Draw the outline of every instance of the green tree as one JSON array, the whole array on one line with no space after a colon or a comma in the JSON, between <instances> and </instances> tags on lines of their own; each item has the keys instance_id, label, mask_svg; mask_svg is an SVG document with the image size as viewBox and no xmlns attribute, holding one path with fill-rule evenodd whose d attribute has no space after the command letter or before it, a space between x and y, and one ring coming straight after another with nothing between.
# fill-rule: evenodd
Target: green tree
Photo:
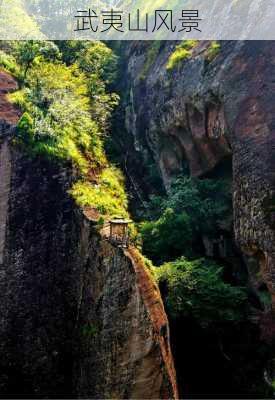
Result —
<instances>
[{"instance_id":1,"label":"green tree","mask_svg":"<svg viewBox=\"0 0 275 400\"><path fill-rule=\"evenodd\" d=\"M160 264L166 261L173 260L183 255L190 258L204 255L201 251L202 236L205 234L214 237L220 232L222 223L231 226L232 205L230 185L226 180L197 179L184 177L176 179L172 185L167 197L154 196L149 204L145 215L146 221L140 224L140 231L143 241L143 249L146 255L153 260L155 264ZM151 216L152 219L148 221Z\"/></svg>"},{"instance_id":2,"label":"green tree","mask_svg":"<svg viewBox=\"0 0 275 400\"><path fill-rule=\"evenodd\" d=\"M81 69L88 74L94 74L104 81L107 85L111 83L115 80L117 73L117 67L118 59L111 49L104 44L100 42L89 42L84 49L80 51L78 58L78 62Z\"/></svg>"},{"instance_id":3,"label":"green tree","mask_svg":"<svg viewBox=\"0 0 275 400\"><path fill-rule=\"evenodd\" d=\"M216 329L226 323L239 322L245 317L247 294L245 288L233 286L223 281L223 268L212 261L211 262L204 259L189 261L183 257L173 262L167 263L160 267L154 269L160 285L165 285L166 289L166 297L165 299L169 314L174 318L183 317L195 319L200 326L212 329Z\"/></svg>"},{"instance_id":4,"label":"green tree","mask_svg":"<svg viewBox=\"0 0 275 400\"><path fill-rule=\"evenodd\" d=\"M60 47L51 42L33 41L18 43L13 51L24 77L21 90L9 95L10 100L17 104L24 113L18 124L18 131L17 142L24 146L31 156L48 158L64 163L69 162L74 168L76 178L74 184L69 192L81 207L91 207L97 210L99 215L112 215L117 214L127 216L127 198L124 188L124 182L120 171L108 162L104 149L104 137L112 109L119 99L116 95L107 92L107 65L111 64L112 52L103 44L92 45L86 42L76 45L72 41L69 46L76 46L77 51L71 63L63 63L64 57L59 50L66 47L61 43ZM17 69L18 65L14 65L13 58L6 58L4 51L0 55L0 62L7 68ZM83 61L83 50L92 47L96 54L89 53L90 57Z\"/></svg>"},{"instance_id":5,"label":"green tree","mask_svg":"<svg viewBox=\"0 0 275 400\"><path fill-rule=\"evenodd\" d=\"M108 90L115 79L117 74L118 59L111 49L102 42L80 41L70 40L72 41L62 41L57 43L62 53L62 60L68 65L76 64L81 71L85 73L86 77L86 84L88 89L91 105L90 111L93 119L106 131L108 127L108 121L113 108L119 103L119 95L112 93L108 93Z\"/></svg>"},{"instance_id":6,"label":"green tree","mask_svg":"<svg viewBox=\"0 0 275 400\"><path fill-rule=\"evenodd\" d=\"M38 41L30 40L28 41L18 42L15 51L15 55L18 63L22 66L23 70L23 80L26 80L27 73L32 65L37 61L39 57L47 61L52 61L60 59L60 53L58 48L53 42L45 41Z\"/></svg>"},{"instance_id":7,"label":"green tree","mask_svg":"<svg viewBox=\"0 0 275 400\"><path fill-rule=\"evenodd\" d=\"M192 227L192 222L190 217L185 211L178 214L171 208L166 208L162 216L155 221L151 221L143 222L140 227L143 243L143 252L158 265L167 260L171 260L176 258L183 254L190 257L192 256L192 246L194 239L194 233Z\"/></svg>"}]
</instances>

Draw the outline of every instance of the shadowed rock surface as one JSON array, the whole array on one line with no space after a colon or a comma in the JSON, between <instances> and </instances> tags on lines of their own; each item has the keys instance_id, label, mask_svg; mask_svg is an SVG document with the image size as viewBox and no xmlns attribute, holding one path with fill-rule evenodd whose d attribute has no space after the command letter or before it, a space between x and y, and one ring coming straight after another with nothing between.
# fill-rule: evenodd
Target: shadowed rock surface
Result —
<instances>
[{"instance_id":1,"label":"shadowed rock surface","mask_svg":"<svg viewBox=\"0 0 275 400\"><path fill-rule=\"evenodd\" d=\"M133 198L132 209L146 210L145 203L151 194L168 192L174 177L183 176L232 180L233 208L232 222L224 220L221 228L221 245L225 251L220 251L211 237L203 237L203 249L205 256L209 256L226 265L234 280L241 285L247 285L249 293L247 320L235 337L224 337L224 341L231 350L232 360L226 360L220 349L216 349L215 339L205 335L186 321L174 321L170 314L172 344L179 381L180 396L219 398L229 396L264 396L260 383L253 386L252 382L265 382L274 391L272 384L275 378L274 360L275 348L275 260L274 256L275 242L274 206L275 182L274 178L275 154L274 106L275 102L275 42L221 42L216 53L211 55L211 42L201 41L171 70L167 70L168 61L178 42L133 42L123 47L124 62L120 90L124 100L120 115L117 119L116 137L123 167L128 178L128 186Z\"/></svg>"},{"instance_id":2,"label":"shadowed rock surface","mask_svg":"<svg viewBox=\"0 0 275 400\"><path fill-rule=\"evenodd\" d=\"M164 186L168 189L172 178L188 168L192 176L206 176L232 157L233 167L233 188L235 241L245 255L251 276L251 281L257 289L265 282L272 295L274 306L275 286L275 260L274 256L275 242L274 206L275 184L274 176L275 162L275 131L274 127L275 79L275 42L229 42L222 42L217 55L211 60L208 55L210 42L201 42L192 49L192 55L183 61L171 71L167 71L166 67L170 54L174 51L175 43L171 42L162 43L156 57L152 60L146 77L142 76L147 55L148 43L134 43L127 48L129 61L127 68L128 78L129 105L125 111L125 123L127 134L125 142L133 149L140 163L147 164L154 160L160 172ZM136 179L136 185L140 187L140 176L135 173L134 166L131 172L132 179ZM249 265L255 259L260 273L256 274Z\"/></svg>"},{"instance_id":3,"label":"shadowed rock surface","mask_svg":"<svg viewBox=\"0 0 275 400\"><path fill-rule=\"evenodd\" d=\"M8 398L177 398L177 391L175 373L170 348L168 323L158 289L133 248L127 253L102 239L95 226L74 204L68 193L74 178L70 166L66 168L45 160L30 157L13 144L17 111L1 96L0 176L0 397ZM11 78L1 73L0 83L5 91ZM8 116L3 111L3 107L9 111Z\"/></svg>"}]
</instances>

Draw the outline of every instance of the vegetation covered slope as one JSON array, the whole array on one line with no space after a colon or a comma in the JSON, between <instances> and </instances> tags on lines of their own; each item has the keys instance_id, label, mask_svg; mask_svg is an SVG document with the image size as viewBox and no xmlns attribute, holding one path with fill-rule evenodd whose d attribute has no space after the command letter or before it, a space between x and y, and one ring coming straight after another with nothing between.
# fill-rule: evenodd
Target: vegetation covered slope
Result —
<instances>
[{"instance_id":1,"label":"vegetation covered slope","mask_svg":"<svg viewBox=\"0 0 275 400\"><path fill-rule=\"evenodd\" d=\"M76 172L78 178L70 191L79 206L95 208L101 216L127 215L127 197L124 190L123 177L119 170L108 162L104 149L104 140L108 130L109 118L112 110L118 102L118 96L112 93L108 93L107 87L115 75L116 67L116 57L108 47L101 43L75 42L59 42L57 46L54 42L27 41L10 43L9 47L0 53L0 60L2 67L10 71L19 81L21 89L10 96L10 100L19 106L23 113L18 125L18 136L15 141L20 145L32 156L43 156L62 163L70 163Z\"/></svg>"}]
</instances>

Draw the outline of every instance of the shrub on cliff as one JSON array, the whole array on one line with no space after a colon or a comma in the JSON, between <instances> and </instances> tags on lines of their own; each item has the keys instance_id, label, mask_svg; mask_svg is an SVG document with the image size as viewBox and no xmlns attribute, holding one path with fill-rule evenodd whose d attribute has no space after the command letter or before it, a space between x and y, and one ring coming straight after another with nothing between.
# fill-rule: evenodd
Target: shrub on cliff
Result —
<instances>
[{"instance_id":1,"label":"shrub on cliff","mask_svg":"<svg viewBox=\"0 0 275 400\"><path fill-rule=\"evenodd\" d=\"M99 138L99 129L96 123L91 119L89 109L89 100L85 83L85 76L73 66L67 67L61 64L55 64L48 62L43 62L31 68L26 79L26 85L24 89L11 95L10 98L24 110L33 119L33 141L25 143L30 154L41 154L43 148L45 156L55 154L58 159L63 160L72 160L75 166L83 173L88 172L88 161L85 156L85 152L90 152L92 156L97 155L97 162L103 164L105 160Z\"/></svg>"},{"instance_id":2,"label":"shrub on cliff","mask_svg":"<svg viewBox=\"0 0 275 400\"><path fill-rule=\"evenodd\" d=\"M189 261L183 257L173 262L167 263L162 266L154 269L160 285L165 285L166 298L165 299L169 314L174 318L181 317L193 318L203 327L213 328L217 329L219 323L234 322L238 322L244 317L245 307L245 302L247 298L246 288L236 287L224 282L222 277L224 269L212 261L208 261L201 259L193 261Z\"/></svg>"},{"instance_id":3,"label":"shrub on cliff","mask_svg":"<svg viewBox=\"0 0 275 400\"><path fill-rule=\"evenodd\" d=\"M71 65L65 64L59 49L53 42L39 42L32 41L19 43L13 46L13 51L24 79L21 90L9 95L10 100L17 104L24 113L18 125L18 139L31 156L41 156L72 164L79 178L70 192L80 206L90 206L97 209L103 214L127 214L127 201L123 181L118 177L119 172L108 163L104 150L104 136L108 127L108 121L112 110L118 101L118 96L107 91L107 85L112 78L112 68L115 68L115 60L110 49L102 43L95 43L81 42L76 56Z\"/></svg>"},{"instance_id":4,"label":"shrub on cliff","mask_svg":"<svg viewBox=\"0 0 275 400\"><path fill-rule=\"evenodd\" d=\"M24 141L29 142L33 140L33 133L34 135L33 126L33 120L29 113L27 112L25 112L20 119L18 123L18 132L21 137Z\"/></svg>"},{"instance_id":5,"label":"shrub on cliff","mask_svg":"<svg viewBox=\"0 0 275 400\"><path fill-rule=\"evenodd\" d=\"M185 255L190 256L192 255L192 245L194 238L191 217L184 211L178 214L171 208L164 209L164 211L162 216L155 221L146 221L142 223L140 228L143 244L143 252L157 264L159 264L165 261L174 259L184 253Z\"/></svg>"},{"instance_id":6,"label":"shrub on cliff","mask_svg":"<svg viewBox=\"0 0 275 400\"><path fill-rule=\"evenodd\" d=\"M213 61L219 53L221 48L221 44L216 41L211 41L211 42L207 50L206 55L206 62L209 63Z\"/></svg>"},{"instance_id":7,"label":"shrub on cliff","mask_svg":"<svg viewBox=\"0 0 275 400\"><path fill-rule=\"evenodd\" d=\"M103 170L96 185L91 183L86 180L75 183L72 188L71 193L76 200L79 206L84 207L88 206L92 204L102 215L114 215L119 212L122 217L127 217L127 197L124 188L124 180L120 171L113 167L108 167Z\"/></svg>"},{"instance_id":8,"label":"shrub on cliff","mask_svg":"<svg viewBox=\"0 0 275 400\"><path fill-rule=\"evenodd\" d=\"M0 51L0 66L7 71L12 73L13 75L18 76L19 74L19 68L14 57L13 56L8 54L1 50Z\"/></svg>"},{"instance_id":9,"label":"shrub on cliff","mask_svg":"<svg viewBox=\"0 0 275 400\"><path fill-rule=\"evenodd\" d=\"M27 73L33 64L33 63L38 62L42 59L49 61L52 61L60 58L60 53L58 48L53 42L47 41L39 41L29 40L27 41L19 42L14 45L14 53L18 63L23 69L23 80L26 80Z\"/></svg>"},{"instance_id":10,"label":"shrub on cliff","mask_svg":"<svg viewBox=\"0 0 275 400\"><path fill-rule=\"evenodd\" d=\"M174 259L183 255L189 257L197 257L200 252L201 241L202 235L215 236L219 230L220 223L228 220L230 221L232 210L230 187L229 183L224 180L214 180L206 179L202 180L191 178L179 178L174 181L168 194L166 197L153 197L149 204L145 218L152 218L140 224L140 230L143 241L143 249L146 255L150 258L157 264Z\"/></svg>"},{"instance_id":11,"label":"shrub on cliff","mask_svg":"<svg viewBox=\"0 0 275 400\"><path fill-rule=\"evenodd\" d=\"M170 71L177 67L180 63L186 59L190 58L192 54L192 49L196 46L198 42L195 40L185 40L180 44L178 45L174 51L170 56L167 63L166 68L169 72Z\"/></svg>"},{"instance_id":12,"label":"shrub on cliff","mask_svg":"<svg viewBox=\"0 0 275 400\"><path fill-rule=\"evenodd\" d=\"M62 52L62 59L69 65L75 64L85 75L87 88L91 106L90 110L92 118L105 130L108 126L108 121L113 108L118 104L119 98L117 94L108 92L107 88L113 83L117 75L118 59L111 49L102 43L101 42L79 41L75 41L63 41L57 44Z\"/></svg>"}]
</instances>

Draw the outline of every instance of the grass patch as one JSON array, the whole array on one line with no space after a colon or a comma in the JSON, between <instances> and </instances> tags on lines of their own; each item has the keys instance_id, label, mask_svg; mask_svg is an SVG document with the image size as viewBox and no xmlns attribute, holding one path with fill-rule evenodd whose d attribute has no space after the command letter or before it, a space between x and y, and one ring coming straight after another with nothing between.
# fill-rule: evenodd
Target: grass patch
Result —
<instances>
[{"instance_id":1,"label":"grass patch","mask_svg":"<svg viewBox=\"0 0 275 400\"><path fill-rule=\"evenodd\" d=\"M124 180L120 171L114 167L107 167L102 172L98 180L98 184L95 185L85 180L76 182L73 186L70 192L75 199L78 205L82 207L86 207L91 205L97 209L101 215L109 216L120 215L124 217L128 217L127 206L127 197L124 188Z\"/></svg>"},{"instance_id":2,"label":"grass patch","mask_svg":"<svg viewBox=\"0 0 275 400\"><path fill-rule=\"evenodd\" d=\"M206 55L206 61L209 63L213 61L216 58L220 51L221 47L220 43L219 43L216 41L212 41L210 45L207 50Z\"/></svg>"},{"instance_id":3,"label":"grass patch","mask_svg":"<svg viewBox=\"0 0 275 400\"><path fill-rule=\"evenodd\" d=\"M20 73L20 69L18 66L14 57L5 53L4 51L0 50L0 66L6 71L12 73L15 77L19 77Z\"/></svg>"},{"instance_id":4,"label":"grass patch","mask_svg":"<svg viewBox=\"0 0 275 400\"><path fill-rule=\"evenodd\" d=\"M197 45L198 41L194 40L184 40L180 45L176 46L176 48L172 54L170 56L167 63L166 68L169 72L173 70L185 60L191 57L192 53L192 49Z\"/></svg>"}]
</instances>

